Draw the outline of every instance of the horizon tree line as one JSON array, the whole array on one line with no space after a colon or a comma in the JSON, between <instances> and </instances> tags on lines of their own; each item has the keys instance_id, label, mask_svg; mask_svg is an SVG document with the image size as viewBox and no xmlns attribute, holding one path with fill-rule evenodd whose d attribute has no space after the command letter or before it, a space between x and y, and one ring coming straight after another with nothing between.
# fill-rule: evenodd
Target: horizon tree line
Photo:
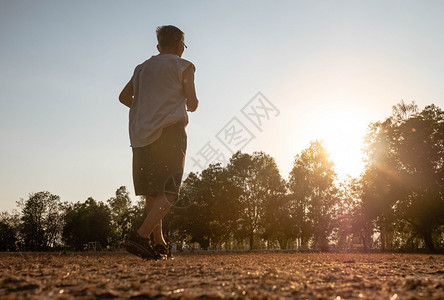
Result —
<instances>
[{"instance_id":1,"label":"horizon tree line","mask_svg":"<svg viewBox=\"0 0 444 300\"><path fill-rule=\"evenodd\" d=\"M178 200L164 219L163 227L168 240L179 245L197 246L203 249L255 249L259 247L271 249L311 249L325 251L333 249L352 250L358 249L405 250L444 248L444 111L432 104L420 111L414 102L407 104L402 101L393 107L392 115L381 122L370 123L363 147L366 155L365 169L361 176L340 182L335 172L335 167L324 144L316 140L294 157L293 167L287 180L282 179L273 157L263 152L233 154L226 166L212 164L200 172L189 174L184 180ZM116 190L115 196L104 202L89 198L84 202L68 203L46 191L30 194L28 199L16 202L20 211L0 213L0 251L17 250L41 251L66 248L74 250L83 250L88 242L99 242L104 247L118 250L129 232L140 225L145 216L144 199L132 203L127 188L123 186Z\"/></svg>"}]
</instances>

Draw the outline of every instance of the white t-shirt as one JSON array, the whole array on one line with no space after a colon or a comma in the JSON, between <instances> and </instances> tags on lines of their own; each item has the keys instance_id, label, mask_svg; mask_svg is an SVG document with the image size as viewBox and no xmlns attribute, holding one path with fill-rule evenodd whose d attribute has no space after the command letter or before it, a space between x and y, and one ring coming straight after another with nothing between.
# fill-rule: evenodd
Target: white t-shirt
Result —
<instances>
[{"instance_id":1,"label":"white t-shirt","mask_svg":"<svg viewBox=\"0 0 444 300\"><path fill-rule=\"evenodd\" d=\"M182 85L182 75L184 70L191 65L195 71L195 67L192 63L173 54L160 54L152 57L136 67L133 76L134 99L129 112L129 130L131 147L143 147L152 143L161 136L163 128L181 121L185 127L188 123L188 117L186 109L186 99Z\"/></svg>"}]
</instances>

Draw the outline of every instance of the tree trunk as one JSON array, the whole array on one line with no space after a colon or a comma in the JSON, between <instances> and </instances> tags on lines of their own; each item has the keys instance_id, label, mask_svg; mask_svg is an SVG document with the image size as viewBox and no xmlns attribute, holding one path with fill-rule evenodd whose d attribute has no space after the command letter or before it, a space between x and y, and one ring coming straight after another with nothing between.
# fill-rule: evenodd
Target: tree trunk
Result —
<instances>
[{"instance_id":1,"label":"tree trunk","mask_svg":"<svg viewBox=\"0 0 444 300\"><path fill-rule=\"evenodd\" d=\"M285 250L287 247L288 243L288 239L282 238L280 239L278 239L279 245L281 250Z\"/></svg>"},{"instance_id":2,"label":"tree trunk","mask_svg":"<svg viewBox=\"0 0 444 300\"><path fill-rule=\"evenodd\" d=\"M324 252L328 252L329 250L329 245L328 240L324 235L320 235L318 240L319 242L318 241L320 249L320 250Z\"/></svg>"},{"instance_id":3,"label":"tree trunk","mask_svg":"<svg viewBox=\"0 0 444 300\"><path fill-rule=\"evenodd\" d=\"M204 238L199 242L202 249L204 250L208 250L210 244L210 240L205 238Z\"/></svg>"},{"instance_id":4,"label":"tree trunk","mask_svg":"<svg viewBox=\"0 0 444 300\"><path fill-rule=\"evenodd\" d=\"M301 231L300 238L300 247L301 249L305 249L305 246L304 233L305 232Z\"/></svg>"},{"instance_id":5,"label":"tree trunk","mask_svg":"<svg viewBox=\"0 0 444 300\"><path fill-rule=\"evenodd\" d=\"M432 237L432 230L429 228L425 228L423 231L423 238L426 246L428 250L435 251L435 249Z\"/></svg>"},{"instance_id":6,"label":"tree trunk","mask_svg":"<svg viewBox=\"0 0 444 300\"><path fill-rule=\"evenodd\" d=\"M248 250L252 251L253 250L254 242L254 234L255 233L251 232L249 237L249 241L250 249Z\"/></svg>"},{"instance_id":7,"label":"tree trunk","mask_svg":"<svg viewBox=\"0 0 444 300\"><path fill-rule=\"evenodd\" d=\"M381 249L383 251L385 251L385 242L386 244L385 237L385 233L383 229L381 229L380 233Z\"/></svg>"},{"instance_id":8,"label":"tree trunk","mask_svg":"<svg viewBox=\"0 0 444 300\"><path fill-rule=\"evenodd\" d=\"M367 247L365 235L363 233L359 234L361 235L361 237L363 245L363 249L366 253L367 249L368 251Z\"/></svg>"}]
</instances>

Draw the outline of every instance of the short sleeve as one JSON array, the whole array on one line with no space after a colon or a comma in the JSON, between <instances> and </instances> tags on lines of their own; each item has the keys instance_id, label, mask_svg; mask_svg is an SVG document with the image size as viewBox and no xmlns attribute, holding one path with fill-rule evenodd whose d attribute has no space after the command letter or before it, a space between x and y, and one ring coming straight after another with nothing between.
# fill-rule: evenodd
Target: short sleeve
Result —
<instances>
[{"instance_id":1,"label":"short sleeve","mask_svg":"<svg viewBox=\"0 0 444 300\"><path fill-rule=\"evenodd\" d=\"M193 63L187 60L183 59L180 58L178 61L178 73L180 81L182 81L183 77L183 72L191 65L193 69L194 73L196 69Z\"/></svg>"}]
</instances>

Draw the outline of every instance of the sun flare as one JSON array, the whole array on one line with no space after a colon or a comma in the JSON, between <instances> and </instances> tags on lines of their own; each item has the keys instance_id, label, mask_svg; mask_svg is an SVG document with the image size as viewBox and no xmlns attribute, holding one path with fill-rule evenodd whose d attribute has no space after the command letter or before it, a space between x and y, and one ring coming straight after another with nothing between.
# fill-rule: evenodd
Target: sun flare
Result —
<instances>
[{"instance_id":1,"label":"sun flare","mask_svg":"<svg viewBox=\"0 0 444 300\"><path fill-rule=\"evenodd\" d=\"M316 117L311 119L309 128L306 133L313 140L317 139L323 141L335 165L335 169L340 179L344 178L348 175L355 177L360 175L364 168L362 148L363 137L365 134L366 124L360 119L358 114L338 109L336 110L330 110L319 113Z\"/></svg>"}]
</instances>

